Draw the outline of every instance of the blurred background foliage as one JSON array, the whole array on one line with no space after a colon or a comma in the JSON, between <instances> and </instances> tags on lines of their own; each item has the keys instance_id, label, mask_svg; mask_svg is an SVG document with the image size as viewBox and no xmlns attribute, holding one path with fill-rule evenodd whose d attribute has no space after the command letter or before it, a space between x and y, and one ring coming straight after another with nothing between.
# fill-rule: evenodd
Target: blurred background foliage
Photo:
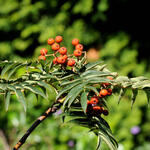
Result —
<instances>
[{"instance_id":1,"label":"blurred background foliage","mask_svg":"<svg viewBox=\"0 0 150 150\"><path fill-rule=\"evenodd\" d=\"M61 34L64 38L63 44L67 47L69 52L73 52L73 48L71 44L71 39L75 38L79 38L81 43L85 44L85 48L89 61L94 61L100 59L104 60L108 67L112 71L117 71L121 75L127 75L130 77L145 75L144 76L150 77L149 70L150 57L149 53L150 45L148 15L149 8L146 0L142 1L131 0L96 0L74 0L70 1L62 0L44 0L40 1L32 0L0 0L0 60L18 60L23 61L29 59L36 59L39 54L39 50L44 47L49 49L47 42L48 37L54 37ZM108 99L108 105L110 109L110 115L105 119L109 122L113 132L119 143L119 150L150 150L150 111L146 104L146 95L141 91L138 96L133 110L131 111L129 98L131 98L130 91L127 91L127 97L126 95L118 106L117 101L118 95L115 94ZM62 125L61 120L56 113L52 118L46 120L35 130L21 149L36 150L38 149L43 150L93 150L96 146L96 137L86 129L81 127L75 126ZM0 96L0 150L7 150L15 144L37 117L43 113L49 105L49 102L39 98L38 102L33 94L29 94L27 99L28 107L26 114L15 97L13 97L8 112L5 111L4 106L3 95ZM136 132L131 131L138 126L140 130ZM109 149L103 144L102 146L104 150Z\"/></svg>"}]
</instances>

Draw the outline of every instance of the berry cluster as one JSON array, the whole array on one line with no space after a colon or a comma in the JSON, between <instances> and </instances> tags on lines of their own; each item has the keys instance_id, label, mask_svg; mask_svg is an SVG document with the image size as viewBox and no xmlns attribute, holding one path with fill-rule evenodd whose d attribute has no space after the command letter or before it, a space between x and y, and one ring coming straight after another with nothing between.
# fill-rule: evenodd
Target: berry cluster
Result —
<instances>
[{"instance_id":1,"label":"berry cluster","mask_svg":"<svg viewBox=\"0 0 150 150\"><path fill-rule=\"evenodd\" d=\"M101 85L101 89L99 93L99 96L94 96L89 100L87 102L87 108L86 112L88 115L97 116L101 115L102 114L106 116L109 114L108 110L103 107L103 102L102 98L104 98L104 97L112 95L112 89L110 87L111 84L109 83L102 83ZM113 80L113 78L109 76L105 78L108 78L106 79Z\"/></svg>"},{"instance_id":2,"label":"berry cluster","mask_svg":"<svg viewBox=\"0 0 150 150\"><path fill-rule=\"evenodd\" d=\"M55 39L51 38L50 37L47 41L48 45L50 45L52 50L54 51L54 54L52 54L53 57L54 55L53 64L57 65L55 64L60 64L64 66L69 66L73 67L75 65L76 61L73 57L72 59L73 56L77 57L81 56L83 52L82 53L83 49L83 45L79 43L79 40L75 38L75 39L72 40L72 45L75 46L75 51L74 49L73 55L68 55L67 52L67 48L63 46L61 48L60 44L63 40L63 37L61 36L56 36ZM51 56L46 54L48 53L48 50L44 48L43 48L40 50L40 54L41 54L38 59L40 60L44 60L44 61L46 60L46 56Z\"/></svg>"},{"instance_id":3,"label":"berry cluster","mask_svg":"<svg viewBox=\"0 0 150 150\"><path fill-rule=\"evenodd\" d=\"M106 117L108 114L108 110L104 109L104 106L103 108L101 101L100 103L99 97L94 96L93 98L92 96L91 100L88 100L87 103L87 108L86 113L89 115L96 116L100 116L98 115L104 114Z\"/></svg>"}]
</instances>

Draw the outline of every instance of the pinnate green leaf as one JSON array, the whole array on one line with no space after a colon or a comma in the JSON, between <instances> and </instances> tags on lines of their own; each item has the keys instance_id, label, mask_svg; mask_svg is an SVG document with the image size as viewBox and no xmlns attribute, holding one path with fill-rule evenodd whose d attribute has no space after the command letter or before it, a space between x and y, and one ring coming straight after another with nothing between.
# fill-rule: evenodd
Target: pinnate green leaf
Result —
<instances>
[{"instance_id":1,"label":"pinnate green leaf","mask_svg":"<svg viewBox=\"0 0 150 150\"><path fill-rule=\"evenodd\" d=\"M10 102L10 100L11 94L9 90L6 94L5 101L5 108L7 112Z\"/></svg>"},{"instance_id":2,"label":"pinnate green leaf","mask_svg":"<svg viewBox=\"0 0 150 150\"><path fill-rule=\"evenodd\" d=\"M87 105L87 92L83 92L81 95L81 105L84 112L85 113L86 113Z\"/></svg>"}]
</instances>

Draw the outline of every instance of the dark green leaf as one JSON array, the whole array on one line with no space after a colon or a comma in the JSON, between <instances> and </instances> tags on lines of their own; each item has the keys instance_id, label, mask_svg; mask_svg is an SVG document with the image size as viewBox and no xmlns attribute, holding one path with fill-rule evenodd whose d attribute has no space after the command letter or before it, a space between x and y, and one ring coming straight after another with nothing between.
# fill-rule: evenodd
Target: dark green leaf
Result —
<instances>
[{"instance_id":1,"label":"dark green leaf","mask_svg":"<svg viewBox=\"0 0 150 150\"><path fill-rule=\"evenodd\" d=\"M89 70L81 74L81 77L88 78L89 78L92 77L90 78L95 77L108 76L109 76L112 74L105 72L94 70Z\"/></svg>"},{"instance_id":2,"label":"dark green leaf","mask_svg":"<svg viewBox=\"0 0 150 150\"><path fill-rule=\"evenodd\" d=\"M150 95L150 90L144 90L146 94L147 98L147 101L149 107Z\"/></svg>"},{"instance_id":3,"label":"dark green leaf","mask_svg":"<svg viewBox=\"0 0 150 150\"><path fill-rule=\"evenodd\" d=\"M10 63L12 64L8 64L2 69L1 76L4 76L5 73L11 69L15 67L13 66L15 66L19 63Z\"/></svg>"},{"instance_id":4,"label":"dark green leaf","mask_svg":"<svg viewBox=\"0 0 150 150\"><path fill-rule=\"evenodd\" d=\"M78 82L80 81L81 83L81 78L76 79L71 81L66 81L62 82L60 86L63 86L68 85L73 83Z\"/></svg>"},{"instance_id":5,"label":"dark green leaf","mask_svg":"<svg viewBox=\"0 0 150 150\"><path fill-rule=\"evenodd\" d=\"M17 90L15 91L17 96L19 100L22 104L24 108L25 112L26 110L26 103L23 93L22 94L21 90Z\"/></svg>"},{"instance_id":6,"label":"dark green leaf","mask_svg":"<svg viewBox=\"0 0 150 150\"><path fill-rule=\"evenodd\" d=\"M25 89L29 90L34 93L40 95L44 98L46 99L47 98L45 94L40 90L37 88L30 85L25 85L24 88Z\"/></svg>"},{"instance_id":7,"label":"dark green leaf","mask_svg":"<svg viewBox=\"0 0 150 150\"><path fill-rule=\"evenodd\" d=\"M98 90L96 88L92 86L86 86L85 88L93 91L93 93L94 91L97 96L99 95L99 94Z\"/></svg>"},{"instance_id":8,"label":"dark green leaf","mask_svg":"<svg viewBox=\"0 0 150 150\"><path fill-rule=\"evenodd\" d=\"M100 133L98 133L101 139L102 138L103 139L110 149L111 150L117 150L118 148L111 140L104 132L100 131L98 132Z\"/></svg>"},{"instance_id":9,"label":"dark green leaf","mask_svg":"<svg viewBox=\"0 0 150 150\"><path fill-rule=\"evenodd\" d=\"M73 92L72 90L72 93L69 95L69 94L67 95L70 96L68 104L68 107L70 107L73 102L76 98L78 96L80 96L78 95L82 92L83 88L83 83L80 87L79 85L77 90L77 87L76 90L75 88ZM71 97L71 95L72 95L72 96ZM71 91L70 91L70 92L71 92Z\"/></svg>"},{"instance_id":10,"label":"dark green leaf","mask_svg":"<svg viewBox=\"0 0 150 150\"><path fill-rule=\"evenodd\" d=\"M81 83L80 81L73 83L68 85L61 90L58 94L56 98L57 99L63 94L77 85Z\"/></svg>"},{"instance_id":11,"label":"dark green leaf","mask_svg":"<svg viewBox=\"0 0 150 150\"><path fill-rule=\"evenodd\" d=\"M104 62L102 61L96 61L98 62L94 62L88 63L85 65L86 69L87 70L91 69L96 66Z\"/></svg>"},{"instance_id":12,"label":"dark green leaf","mask_svg":"<svg viewBox=\"0 0 150 150\"><path fill-rule=\"evenodd\" d=\"M86 113L87 105L87 93L85 92L84 91L81 95L81 105L84 112L85 113Z\"/></svg>"},{"instance_id":13,"label":"dark green leaf","mask_svg":"<svg viewBox=\"0 0 150 150\"><path fill-rule=\"evenodd\" d=\"M72 105L71 104L80 93L83 89L83 86L86 84L80 84L82 85L78 85L71 89L71 90L68 94L64 102L63 106L65 106L68 101L69 101L68 106Z\"/></svg>"},{"instance_id":14,"label":"dark green leaf","mask_svg":"<svg viewBox=\"0 0 150 150\"><path fill-rule=\"evenodd\" d=\"M8 73L7 80L13 75L16 70L26 65L27 64L20 64L12 68L10 72Z\"/></svg>"},{"instance_id":15,"label":"dark green leaf","mask_svg":"<svg viewBox=\"0 0 150 150\"><path fill-rule=\"evenodd\" d=\"M41 81L36 81L38 85L43 86L45 88L49 88L49 84L45 83L47 82Z\"/></svg>"},{"instance_id":16,"label":"dark green leaf","mask_svg":"<svg viewBox=\"0 0 150 150\"><path fill-rule=\"evenodd\" d=\"M122 97L124 96L126 89L121 88L120 91L118 101L118 105L120 102Z\"/></svg>"},{"instance_id":17,"label":"dark green leaf","mask_svg":"<svg viewBox=\"0 0 150 150\"><path fill-rule=\"evenodd\" d=\"M135 101L136 97L138 93L138 89L132 89L132 93L131 106L131 110L133 107L133 105Z\"/></svg>"},{"instance_id":18,"label":"dark green leaf","mask_svg":"<svg viewBox=\"0 0 150 150\"><path fill-rule=\"evenodd\" d=\"M96 150L100 150L101 142L101 137L98 135L97 145Z\"/></svg>"}]
</instances>

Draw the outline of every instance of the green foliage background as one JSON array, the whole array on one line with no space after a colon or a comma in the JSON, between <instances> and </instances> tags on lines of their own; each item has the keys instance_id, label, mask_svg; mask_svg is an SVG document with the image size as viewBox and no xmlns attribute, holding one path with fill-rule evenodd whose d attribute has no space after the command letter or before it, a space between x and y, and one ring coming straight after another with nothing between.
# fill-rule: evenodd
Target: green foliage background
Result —
<instances>
[{"instance_id":1,"label":"green foliage background","mask_svg":"<svg viewBox=\"0 0 150 150\"><path fill-rule=\"evenodd\" d=\"M42 47L49 48L46 43L47 39L50 37L54 37L57 35L61 35L65 38L63 44L67 46L70 53L74 51L71 45L71 38L79 38L81 42L85 45L85 51L93 47L97 49L100 55L100 59L104 60L110 70L116 71L121 75L127 75L130 77L145 75L144 76L150 77L149 73L150 69L148 64L150 60L147 50L150 48L149 39L144 36L147 34L148 28L147 20L137 16L146 16L146 2L141 2L125 0L107 1L109 0L74 0L70 1L58 0L45 0L41 1L29 0L8 0L4 1L0 0L0 60L20 60L35 59L39 56L39 51ZM127 91L128 95L121 102L119 106L117 104L117 95L113 95L108 101L110 109L110 115L106 118L109 122L115 136L117 138L121 148L122 147L126 150L150 150L150 111L147 107L145 94L141 92L138 96L133 110L131 112L129 97L131 97L130 91ZM75 150L90 150L96 148L96 137L83 128L74 126L62 125L60 118L53 117L44 121L29 138L26 144L20 149L25 149L34 150L38 149L43 150L56 150L54 149L66 150L70 149ZM49 102L40 98L38 102L37 101L33 94L29 94L27 100L28 107L26 114L23 110L22 107L15 97L12 98L8 112L5 111L4 106L3 95L0 96L0 130L4 134L8 144L12 147L19 139L37 117L49 106ZM134 126L138 126L141 128L141 132L137 135L132 135L130 129ZM0 135L0 149L5 149L4 138ZM74 141L74 147L68 147L68 141ZM143 11L139 11L139 8L143 8ZM140 20L142 23L141 27L139 24ZM102 146L107 150L105 145Z\"/></svg>"}]
</instances>

